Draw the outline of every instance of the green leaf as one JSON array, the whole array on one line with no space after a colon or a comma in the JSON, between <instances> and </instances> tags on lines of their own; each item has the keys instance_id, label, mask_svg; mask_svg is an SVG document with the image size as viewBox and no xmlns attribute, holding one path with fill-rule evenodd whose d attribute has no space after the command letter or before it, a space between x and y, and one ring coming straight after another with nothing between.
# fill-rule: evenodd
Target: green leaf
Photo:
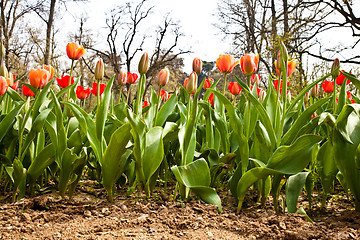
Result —
<instances>
[{"instance_id":1,"label":"green leaf","mask_svg":"<svg viewBox=\"0 0 360 240\"><path fill-rule=\"evenodd\" d=\"M303 189L306 179L308 176L310 172L301 172L299 173L291 176L287 179L286 188L286 202L288 210L288 213L296 213L297 210L297 206L298 198L300 195L302 189Z\"/></svg>"},{"instance_id":2,"label":"green leaf","mask_svg":"<svg viewBox=\"0 0 360 240\"><path fill-rule=\"evenodd\" d=\"M109 200L112 201L113 199L113 187L119 177L125 169L125 163L121 161L121 157L126 150L126 146L129 141L131 137L130 131L131 127L129 123L123 125L114 132L111 137L109 144L104 152L104 156L101 161L102 169L103 184L108 195Z\"/></svg>"},{"instance_id":3,"label":"green leaf","mask_svg":"<svg viewBox=\"0 0 360 240\"><path fill-rule=\"evenodd\" d=\"M73 164L78 157L77 156L77 155L72 153L70 149L66 148L63 153L62 156L61 163L59 167L60 168L59 181L58 186L61 197L64 197L66 192L67 186L72 174L73 170Z\"/></svg>"},{"instance_id":4,"label":"green leaf","mask_svg":"<svg viewBox=\"0 0 360 240\"><path fill-rule=\"evenodd\" d=\"M326 141L320 148L317 157L317 171L320 177L321 182L323 190L325 194L328 194L333 185L333 183L338 172L338 167L337 169L334 157L333 149L330 142Z\"/></svg>"},{"instance_id":5,"label":"green leaf","mask_svg":"<svg viewBox=\"0 0 360 240\"><path fill-rule=\"evenodd\" d=\"M54 156L55 156L56 151L53 144L49 143L40 153L39 152L33 161L28 169L27 173L27 180L29 184L33 184L39 176L43 173L46 168L52 164L55 160Z\"/></svg>"},{"instance_id":6,"label":"green leaf","mask_svg":"<svg viewBox=\"0 0 360 240\"><path fill-rule=\"evenodd\" d=\"M155 122L155 126L163 126L165 122L168 117L173 111L177 102L177 95L175 94L173 94L165 103L161 108L159 112L157 113Z\"/></svg>"},{"instance_id":7,"label":"green leaf","mask_svg":"<svg viewBox=\"0 0 360 240\"><path fill-rule=\"evenodd\" d=\"M24 104L25 103L22 103L16 107L3 118L0 123L0 143L2 140L6 135L8 130L9 130L13 123L19 111L23 108Z\"/></svg>"},{"instance_id":8,"label":"green leaf","mask_svg":"<svg viewBox=\"0 0 360 240\"><path fill-rule=\"evenodd\" d=\"M102 95L102 97L96 113L96 118L95 122L96 128L96 133L99 143L100 150L100 154L102 157L104 147L102 143L103 143L103 137L105 124L107 117L109 105L111 97L111 91L115 75L111 77L111 78L106 86L106 87Z\"/></svg>"},{"instance_id":9,"label":"green leaf","mask_svg":"<svg viewBox=\"0 0 360 240\"><path fill-rule=\"evenodd\" d=\"M25 100L14 90L10 87L9 87L6 92L14 101L23 102L25 102Z\"/></svg>"},{"instance_id":10,"label":"green leaf","mask_svg":"<svg viewBox=\"0 0 360 240\"><path fill-rule=\"evenodd\" d=\"M171 169L175 176L178 182L185 186L189 188L204 201L211 204L218 206L218 211L221 212L222 210L221 204L221 200L214 189L209 187L211 180L209 167L204 159L199 159L195 161L188 164L184 166L173 166Z\"/></svg>"}]
</instances>

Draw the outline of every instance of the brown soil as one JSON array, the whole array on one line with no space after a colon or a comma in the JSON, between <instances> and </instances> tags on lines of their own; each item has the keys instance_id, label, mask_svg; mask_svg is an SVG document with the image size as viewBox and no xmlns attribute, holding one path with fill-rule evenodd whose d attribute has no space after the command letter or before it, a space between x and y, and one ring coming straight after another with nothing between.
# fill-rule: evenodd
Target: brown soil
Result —
<instances>
[{"instance_id":1,"label":"brown soil","mask_svg":"<svg viewBox=\"0 0 360 240\"><path fill-rule=\"evenodd\" d=\"M108 203L102 190L87 192L84 185L72 200L61 199L56 193L48 193L37 197L23 199L15 203L3 203L0 207L0 239L360 239L360 213L354 211L352 205L344 198L330 201L325 212L316 210L310 215L314 223L309 222L303 215L285 214L276 215L269 201L265 207L248 203L240 214L236 214L232 198L228 195L223 201L223 213L219 214L214 206L195 200L186 203L172 200L165 196L155 197L148 200L141 196L135 197L136 193L129 197L122 191L118 192L114 204Z\"/></svg>"}]
</instances>

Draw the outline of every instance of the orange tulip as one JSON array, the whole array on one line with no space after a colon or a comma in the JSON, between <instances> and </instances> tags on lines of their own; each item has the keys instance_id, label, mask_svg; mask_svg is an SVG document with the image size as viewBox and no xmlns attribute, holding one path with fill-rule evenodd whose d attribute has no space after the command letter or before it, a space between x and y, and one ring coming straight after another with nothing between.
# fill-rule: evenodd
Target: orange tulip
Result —
<instances>
[{"instance_id":1,"label":"orange tulip","mask_svg":"<svg viewBox=\"0 0 360 240\"><path fill-rule=\"evenodd\" d=\"M202 69L203 63L200 59L196 57L195 59L194 57L193 64L193 71L197 73L199 75L201 73Z\"/></svg>"},{"instance_id":2,"label":"orange tulip","mask_svg":"<svg viewBox=\"0 0 360 240\"><path fill-rule=\"evenodd\" d=\"M192 72L189 77L187 81L186 82L185 88L186 88L189 93L193 93L196 90L197 86L197 79L198 77L196 73L194 72Z\"/></svg>"},{"instance_id":3,"label":"orange tulip","mask_svg":"<svg viewBox=\"0 0 360 240\"><path fill-rule=\"evenodd\" d=\"M54 72L54 68L50 65L44 65L40 68L46 70L47 70L50 74L49 80L53 78Z\"/></svg>"},{"instance_id":4,"label":"orange tulip","mask_svg":"<svg viewBox=\"0 0 360 240\"><path fill-rule=\"evenodd\" d=\"M121 86L125 85L127 81L127 73L121 70L118 77L118 84Z\"/></svg>"},{"instance_id":5,"label":"orange tulip","mask_svg":"<svg viewBox=\"0 0 360 240\"><path fill-rule=\"evenodd\" d=\"M233 95L239 95L242 89L241 89L240 85L236 82L230 82L228 88Z\"/></svg>"},{"instance_id":6,"label":"orange tulip","mask_svg":"<svg viewBox=\"0 0 360 240\"><path fill-rule=\"evenodd\" d=\"M1 76L0 77L0 96L4 95L7 90L9 85L8 84L8 83L5 77Z\"/></svg>"},{"instance_id":7,"label":"orange tulip","mask_svg":"<svg viewBox=\"0 0 360 240\"><path fill-rule=\"evenodd\" d=\"M238 64L239 64L239 61L234 62L236 61L235 60L233 56L229 54L225 54L227 55L219 55L219 57L216 62L217 68L218 68L220 72L225 73L229 73L233 71L234 67Z\"/></svg>"},{"instance_id":8,"label":"orange tulip","mask_svg":"<svg viewBox=\"0 0 360 240\"><path fill-rule=\"evenodd\" d=\"M84 46L79 46L77 43L73 42L69 43L68 43L66 47L67 56L71 59L73 60L77 60L81 58L86 52L86 50L82 47Z\"/></svg>"},{"instance_id":9,"label":"orange tulip","mask_svg":"<svg viewBox=\"0 0 360 240\"><path fill-rule=\"evenodd\" d=\"M254 53L248 53L241 57L240 62L240 66L244 74L248 75L252 75L253 74L257 71L259 59L259 55L255 55Z\"/></svg>"},{"instance_id":10,"label":"orange tulip","mask_svg":"<svg viewBox=\"0 0 360 240\"><path fill-rule=\"evenodd\" d=\"M212 78L207 78L205 81L204 86L203 84L203 89L205 89L205 90L211 87L211 86L214 81Z\"/></svg>"},{"instance_id":11,"label":"orange tulip","mask_svg":"<svg viewBox=\"0 0 360 240\"><path fill-rule=\"evenodd\" d=\"M169 74L170 76L169 69L166 67L162 69L158 74L158 85L163 87L164 86L166 85L169 79Z\"/></svg>"},{"instance_id":12,"label":"orange tulip","mask_svg":"<svg viewBox=\"0 0 360 240\"><path fill-rule=\"evenodd\" d=\"M50 79L51 75L48 70L42 69L31 69L29 75L30 85L35 88L44 88Z\"/></svg>"},{"instance_id":13,"label":"orange tulip","mask_svg":"<svg viewBox=\"0 0 360 240\"><path fill-rule=\"evenodd\" d=\"M296 65L296 60L294 59L288 62L287 63L287 76L293 75L291 74L294 72ZM278 68L278 62L276 59L274 63L276 70L278 76L280 73L279 69Z\"/></svg>"}]
</instances>

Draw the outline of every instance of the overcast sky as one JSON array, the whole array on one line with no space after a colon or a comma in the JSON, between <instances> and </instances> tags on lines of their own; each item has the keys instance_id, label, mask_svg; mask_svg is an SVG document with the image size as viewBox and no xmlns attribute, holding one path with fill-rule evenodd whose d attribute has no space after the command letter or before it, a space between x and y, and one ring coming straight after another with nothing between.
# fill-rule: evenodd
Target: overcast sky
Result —
<instances>
[{"instance_id":1,"label":"overcast sky","mask_svg":"<svg viewBox=\"0 0 360 240\"><path fill-rule=\"evenodd\" d=\"M161 24L161 21L166 14L170 12L170 17L174 20L178 21L182 31L185 35L181 41L182 46L186 47L190 46L193 53L185 56L185 72L191 73L192 60L195 56L207 61L215 61L219 55L224 53L229 50L229 46L224 44L219 32L213 25L217 19L216 14L217 0L183 0L179 1L161 0L149 0L148 5L154 7L151 21L147 21L144 25L149 23L149 27L154 27ZM69 21L73 24L61 31L68 31L64 34L68 35L77 29L72 28L74 21L74 16L77 15L85 14L89 19L87 24L93 31L98 33L98 38L104 37L104 40L99 40L100 43L106 44L105 18L107 13L119 3L119 0L91 0L85 3L79 3L68 4L68 10L73 16L67 15L61 20L64 24ZM152 49L144 50L150 52ZM108 47L105 44L104 48Z\"/></svg>"}]
</instances>

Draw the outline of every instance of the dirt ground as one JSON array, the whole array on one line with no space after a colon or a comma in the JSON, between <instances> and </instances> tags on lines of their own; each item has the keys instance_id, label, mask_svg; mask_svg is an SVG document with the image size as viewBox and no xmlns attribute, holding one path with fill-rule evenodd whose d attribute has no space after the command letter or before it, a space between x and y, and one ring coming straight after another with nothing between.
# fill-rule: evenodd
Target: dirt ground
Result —
<instances>
[{"instance_id":1,"label":"dirt ground","mask_svg":"<svg viewBox=\"0 0 360 240\"><path fill-rule=\"evenodd\" d=\"M346 198L340 199L331 199L325 211L319 211L316 207L310 216L314 222L310 222L302 215L274 214L270 200L265 207L261 207L257 204L246 204L241 214L236 214L234 202L230 195L223 199L223 213L219 214L214 206L195 200L188 202L175 201L168 197L155 193L153 198L149 199L134 194L129 197L123 191L117 192L114 204L108 203L103 190L89 191L83 186L71 201L59 197L56 192L44 194L33 198L26 198L14 203L1 203L0 208L0 239L360 239L360 213L355 212L351 204Z\"/></svg>"}]
</instances>

